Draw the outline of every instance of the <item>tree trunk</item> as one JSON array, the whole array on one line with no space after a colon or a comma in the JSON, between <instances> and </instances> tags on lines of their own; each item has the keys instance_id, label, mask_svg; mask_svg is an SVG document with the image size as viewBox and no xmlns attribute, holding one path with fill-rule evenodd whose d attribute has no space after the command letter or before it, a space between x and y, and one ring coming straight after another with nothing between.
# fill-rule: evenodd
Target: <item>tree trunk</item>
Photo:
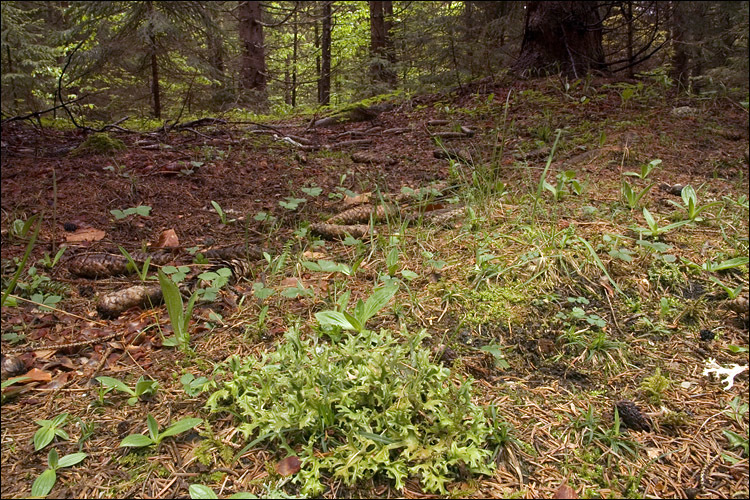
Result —
<instances>
[{"instance_id":1,"label":"tree trunk","mask_svg":"<svg viewBox=\"0 0 750 500\"><path fill-rule=\"evenodd\" d=\"M369 1L371 37L370 52L371 60L370 69L371 77L374 82L380 82L392 85L396 82L396 75L389 66L391 59L395 59L395 54L389 57L389 47L393 47L389 39L388 27L385 21L385 12L388 11L392 12L392 2L378 1ZM391 4L388 6L383 4Z\"/></svg>"},{"instance_id":2,"label":"tree trunk","mask_svg":"<svg viewBox=\"0 0 750 500\"><path fill-rule=\"evenodd\" d=\"M261 23L261 1L244 1L239 3L238 9L239 19L239 35L243 48L242 53L240 86L244 89L257 92L262 99L266 86L266 74L263 29Z\"/></svg>"},{"instance_id":3,"label":"tree trunk","mask_svg":"<svg viewBox=\"0 0 750 500\"><path fill-rule=\"evenodd\" d=\"M322 57L318 91L319 99L319 104L326 105L330 104L331 68L331 51L332 29L332 1L324 1L322 5L323 14L322 19L321 56Z\"/></svg>"},{"instance_id":4,"label":"tree trunk","mask_svg":"<svg viewBox=\"0 0 750 500\"><path fill-rule=\"evenodd\" d=\"M156 40L153 28L153 14L154 16L153 4L150 0L146 2L149 18L147 21L147 32L149 41L150 61L151 62L152 78L151 86L153 103L153 114L155 118L160 119L161 117L160 90L158 68L157 51Z\"/></svg>"},{"instance_id":5,"label":"tree trunk","mask_svg":"<svg viewBox=\"0 0 750 500\"><path fill-rule=\"evenodd\" d=\"M602 41L602 25L596 2L576 1L555 1L551 2L531 1L526 4L526 19L521 51L513 69L518 72L538 75L553 72L561 71L577 78L592 69L605 70L605 65Z\"/></svg>"}]
</instances>

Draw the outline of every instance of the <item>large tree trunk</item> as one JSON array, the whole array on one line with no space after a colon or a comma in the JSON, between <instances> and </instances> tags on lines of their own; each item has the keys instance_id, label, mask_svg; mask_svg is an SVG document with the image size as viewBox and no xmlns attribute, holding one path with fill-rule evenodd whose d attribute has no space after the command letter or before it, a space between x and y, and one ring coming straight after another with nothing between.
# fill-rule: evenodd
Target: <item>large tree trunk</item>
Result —
<instances>
[{"instance_id":1,"label":"large tree trunk","mask_svg":"<svg viewBox=\"0 0 750 500\"><path fill-rule=\"evenodd\" d=\"M319 104L326 105L330 104L331 68L331 52L332 30L332 1L323 1L322 6L323 13L322 19L321 54L321 66L318 89Z\"/></svg>"},{"instance_id":2,"label":"large tree trunk","mask_svg":"<svg viewBox=\"0 0 750 500\"><path fill-rule=\"evenodd\" d=\"M261 20L261 1L245 1L240 3L238 8L239 18L239 36L243 46L242 57L240 86L244 89L254 91L262 98L266 87L266 72L264 48L264 38Z\"/></svg>"},{"instance_id":3,"label":"large tree trunk","mask_svg":"<svg viewBox=\"0 0 750 500\"><path fill-rule=\"evenodd\" d=\"M518 72L536 74L561 71L577 78L592 69L605 70L605 65L602 38L602 25L596 2L576 1L555 1L551 2L531 1L526 4L526 20L520 56L512 68Z\"/></svg>"},{"instance_id":4,"label":"large tree trunk","mask_svg":"<svg viewBox=\"0 0 750 500\"><path fill-rule=\"evenodd\" d=\"M158 68L157 51L156 40L153 27L153 15L154 17L153 3L150 1L146 2L149 18L147 21L147 31L149 42L150 60L152 72L152 80L151 84L153 107L153 114L155 118L160 119L161 117L160 90Z\"/></svg>"},{"instance_id":5,"label":"large tree trunk","mask_svg":"<svg viewBox=\"0 0 750 500\"><path fill-rule=\"evenodd\" d=\"M386 23L385 17L388 12L392 13L392 2L388 1L369 1L371 37L370 52L371 60L370 71L373 82L380 82L392 85L396 83L397 76L390 66L395 60L395 54L392 50L393 46L389 39L389 34L390 22Z\"/></svg>"}]
</instances>

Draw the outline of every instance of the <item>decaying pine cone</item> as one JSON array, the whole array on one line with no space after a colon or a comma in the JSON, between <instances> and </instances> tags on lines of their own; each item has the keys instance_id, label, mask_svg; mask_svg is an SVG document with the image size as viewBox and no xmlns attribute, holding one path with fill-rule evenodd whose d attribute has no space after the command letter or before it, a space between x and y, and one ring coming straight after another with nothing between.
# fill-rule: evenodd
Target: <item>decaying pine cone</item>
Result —
<instances>
[{"instance_id":1,"label":"decaying pine cone","mask_svg":"<svg viewBox=\"0 0 750 500\"><path fill-rule=\"evenodd\" d=\"M26 366L24 362L20 357L14 356L2 356L2 360L0 364L0 368L2 379L19 375L26 371Z\"/></svg>"},{"instance_id":2,"label":"decaying pine cone","mask_svg":"<svg viewBox=\"0 0 750 500\"><path fill-rule=\"evenodd\" d=\"M369 222L371 216L377 221L398 214L398 209L391 205L378 205L376 208L371 205L362 205L344 211L330 218L326 223L330 225L348 225Z\"/></svg>"},{"instance_id":3,"label":"decaying pine cone","mask_svg":"<svg viewBox=\"0 0 750 500\"><path fill-rule=\"evenodd\" d=\"M160 304L163 298L160 285L153 285L149 286L137 285L102 296L97 304L97 309L101 316L105 318L113 318L118 316L123 312L133 307L153 305Z\"/></svg>"},{"instance_id":4,"label":"decaying pine cone","mask_svg":"<svg viewBox=\"0 0 750 500\"><path fill-rule=\"evenodd\" d=\"M651 425L648 419L635 404L629 401L624 400L622 401L618 401L615 405L617 409L622 425L628 428L628 429L650 431Z\"/></svg>"},{"instance_id":5,"label":"decaying pine cone","mask_svg":"<svg viewBox=\"0 0 750 500\"><path fill-rule=\"evenodd\" d=\"M87 278L95 278L104 277L122 274L128 274L133 271L128 269L128 259L123 255L104 253L91 253L72 257L68 262L68 268L71 273L75 275ZM152 263L159 265L165 264L172 260L171 252L160 251L149 254L142 252L134 251L129 253L137 264L142 265L150 256Z\"/></svg>"},{"instance_id":6,"label":"decaying pine cone","mask_svg":"<svg viewBox=\"0 0 750 500\"><path fill-rule=\"evenodd\" d=\"M340 225L324 223L316 223L310 225L310 230L314 233L329 239L342 239L346 238L347 233L355 238L360 238L368 234L370 229L369 225Z\"/></svg>"}]
</instances>

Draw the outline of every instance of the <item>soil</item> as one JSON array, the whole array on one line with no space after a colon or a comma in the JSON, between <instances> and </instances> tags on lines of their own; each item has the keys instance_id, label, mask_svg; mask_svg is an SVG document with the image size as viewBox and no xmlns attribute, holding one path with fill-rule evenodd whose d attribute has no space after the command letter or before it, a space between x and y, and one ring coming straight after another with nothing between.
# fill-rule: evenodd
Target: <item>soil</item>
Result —
<instances>
[{"instance_id":1,"label":"soil","mask_svg":"<svg viewBox=\"0 0 750 500\"><path fill-rule=\"evenodd\" d=\"M348 207L343 192L397 194L403 189L456 183L455 168L470 176L472 169L489 162L498 139L505 145L498 167L509 191L535 186L548 154L533 157L540 136L549 151L557 127L574 129L553 159L551 174L570 169L587 182L589 204L615 204L623 168L631 171L656 158L663 160L657 176L659 183L704 186L701 196L719 199L748 193L748 113L728 97L696 102L668 91L657 98L624 105L616 88L593 81L595 105L583 106L579 96L568 99L554 79L507 83L486 80L457 91L421 96L400 103L371 120L311 129L309 117L257 124L240 123L212 124L172 133L111 133L127 145L121 152L72 154L88 135L77 130L59 131L23 121L2 124L2 234L3 288L12 276L12 259L23 257L29 235L18 234L13 222L42 214L41 230L28 263L35 263L67 244L61 260L53 269L38 269L60 286L62 300L52 312L19 299L17 307L2 307L3 354L23 361L22 374L35 368L37 379L2 404L2 497L27 497L32 481L44 470L47 450L35 451L31 439L38 427L31 422L68 412L96 425L94 434L79 448L90 454L84 469L61 470L52 497L184 497L196 477L223 477L212 485L215 491L253 491L262 496L258 481L273 474L274 450L257 449L229 470L208 470L190 455L197 433L166 444L153 459L161 463L161 471L133 478L121 466L127 453L116 446L126 434L144 432L144 414L151 413L161 422L200 414L203 398L186 398L178 379L184 369L204 375L231 354L249 355L266 350L282 337L289 316L311 317L309 304L299 299L274 306L265 331L248 342L239 341L254 318L238 316L244 298L251 296L252 280L240 280L214 303L197 307L191 341L200 355L187 361L180 351L164 347L156 323L166 337L172 331L164 307L129 309L114 320L98 317L96 297L136 283L138 278L117 276L93 280L70 275L65 263L75 255L97 251L158 250L161 234L173 229L182 255L176 263L191 264L192 252L249 242L276 256L285 248L304 249L310 236L299 233L300 222L321 222ZM562 362L545 363L558 343L557 334L530 320L526 325L493 325L491 337L515 346L510 368L502 372L485 359L459 351L463 370L476 378L481 396L499 403L527 402L504 414L526 446L508 455L495 476L455 486L477 497L550 496L560 484L580 478L579 495L625 495L625 486L599 483L576 465L580 457L548 429L555 416L573 420L582 414L562 404L564 393L595 390L603 382L588 370ZM671 437L665 433L639 434L649 457L631 475L641 474L639 495L680 498L702 478L701 493L726 498L747 492L748 455L726 454L706 471L702 470L716 454L728 450L721 425L710 416L725 407L730 395L707 384L695 362L699 348L714 357L718 351L704 342L676 340L670 334L660 344L666 350L680 346L671 363L693 362L692 377L706 390L681 405L694 415L691 426ZM97 397L95 376L130 378L144 375L160 382L160 396L138 404L91 405ZM400 493L384 482L356 490L340 489L332 482L327 498L345 495L426 498L415 480ZM447 149L461 150L474 164L457 166L438 155L429 131L456 132L461 125L475 133L441 140ZM721 326L726 341L747 348L747 320L725 314ZM444 332L457 322L456 313L440 315L442 304L424 303L433 331ZM608 378L612 402L625 398L638 385L625 374ZM654 187L645 199L655 208L680 198ZM56 441L61 455L77 451L81 429L69 426L72 441ZM110 211L148 205L151 214L116 219ZM352 249L334 240L322 247L327 256L351 256ZM574 224L593 235L603 229L568 217L556 221L559 230ZM361 283L351 283L354 296L366 296L374 278L365 272ZM254 281L265 279L265 261L252 263ZM503 384L518 388L515 396L498 396L496 388ZM281 139L284 135L308 140L311 147L302 148ZM735 379L743 399L747 403L747 374ZM294 210L279 205L289 197L307 199ZM697 108L695 114L677 116L671 110L685 105ZM633 344L635 364L645 363L646 351ZM513 96L505 124L501 121L508 91ZM337 146L340 141L368 138L372 143ZM688 283L685 299L705 295ZM216 202L231 221L224 225L211 201ZM353 162L354 152L371 154L371 161ZM314 198L301 190L318 186L323 192ZM747 241L747 223L733 236ZM51 349L47 347L84 341L86 345ZM707 230L706 242L721 237L716 230ZM428 120L447 119L449 125L429 126ZM215 432L231 428L228 421L218 421ZM73 241L76 235L89 235L93 241ZM525 168L518 168L520 156L528 158ZM327 282L310 284L325 292ZM561 460L571 460L564 476ZM604 296L597 306L609 310ZM276 220L259 220L262 212Z\"/></svg>"}]
</instances>

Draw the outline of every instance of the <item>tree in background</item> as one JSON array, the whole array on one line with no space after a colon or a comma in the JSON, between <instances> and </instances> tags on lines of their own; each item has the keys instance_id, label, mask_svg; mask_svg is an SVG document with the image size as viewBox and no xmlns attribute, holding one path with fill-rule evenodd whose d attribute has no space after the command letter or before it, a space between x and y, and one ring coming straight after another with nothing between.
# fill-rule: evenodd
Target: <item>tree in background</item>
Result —
<instances>
[{"instance_id":1,"label":"tree in background","mask_svg":"<svg viewBox=\"0 0 750 500\"><path fill-rule=\"evenodd\" d=\"M332 1L325 1L321 3L322 13L322 32L320 45L321 53L321 65L319 78L318 95L318 102L323 105L327 105L330 103L331 81L331 51L332 29Z\"/></svg>"},{"instance_id":2,"label":"tree in background","mask_svg":"<svg viewBox=\"0 0 750 500\"><path fill-rule=\"evenodd\" d=\"M395 53L391 33L393 13L393 3L389 1L369 1L370 21L370 73L374 84L383 84L387 87L393 88L397 82L397 76L393 68L395 61Z\"/></svg>"},{"instance_id":3,"label":"tree in background","mask_svg":"<svg viewBox=\"0 0 750 500\"><path fill-rule=\"evenodd\" d=\"M266 97L265 92L267 83L266 76L266 64L264 48L264 40L261 1L241 1L238 8L239 20L239 36L243 47L240 83L241 88L247 91L251 91L261 107L265 104Z\"/></svg>"},{"instance_id":4,"label":"tree in background","mask_svg":"<svg viewBox=\"0 0 750 500\"><path fill-rule=\"evenodd\" d=\"M596 2L576 1L555 1L551 2L533 1L526 4L526 21L520 55L513 68L520 73L540 74L561 71L577 78L585 74L591 69L606 69L602 41L602 22Z\"/></svg>"}]
</instances>

